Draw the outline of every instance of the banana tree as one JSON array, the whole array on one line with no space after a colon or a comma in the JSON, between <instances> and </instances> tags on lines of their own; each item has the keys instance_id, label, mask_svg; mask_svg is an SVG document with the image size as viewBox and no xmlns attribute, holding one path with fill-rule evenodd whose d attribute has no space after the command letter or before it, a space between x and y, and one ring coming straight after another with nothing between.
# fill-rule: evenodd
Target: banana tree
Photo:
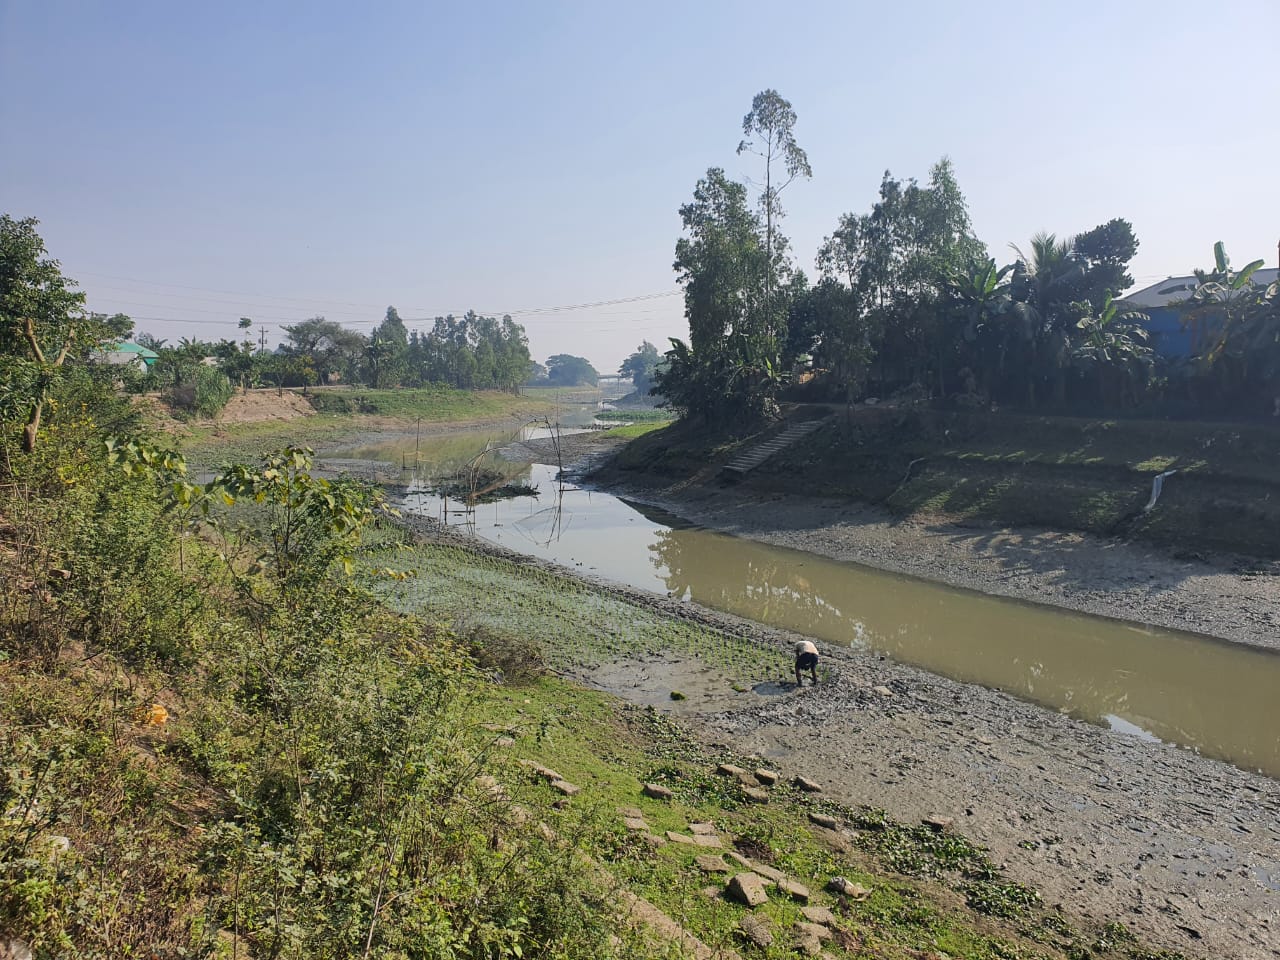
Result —
<instances>
[{"instance_id":1,"label":"banana tree","mask_svg":"<svg viewBox=\"0 0 1280 960\"><path fill-rule=\"evenodd\" d=\"M1254 282L1253 276L1263 265L1263 259L1252 261L1239 271L1232 270L1224 244L1220 241L1214 245L1215 268L1211 271L1196 270L1197 286L1184 303L1183 324L1191 330L1200 366L1207 373L1217 378L1224 394L1229 393L1250 379L1250 366L1261 360L1264 367L1275 367L1270 348L1277 341L1275 295Z\"/></svg>"},{"instance_id":2,"label":"banana tree","mask_svg":"<svg viewBox=\"0 0 1280 960\"><path fill-rule=\"evenodd\" d=\"M1142 312L1128 310L1122 313L1109 293L1101 311L1095 315L1087 302L1073 304L1082 314L1077 321L1076 328L1079 332L1071 350L1072 358L1076 365L1097 374L1100 400L1106 407L1109 381L1116 381L1116 397L1119 405L1124 406L1126 391L1136 401L1136 385L1139 379L1145 381L1153 363L1153 351L1148 342L1149 334L1145 326L1148 319Z\"/></svg>"}]
</instances>

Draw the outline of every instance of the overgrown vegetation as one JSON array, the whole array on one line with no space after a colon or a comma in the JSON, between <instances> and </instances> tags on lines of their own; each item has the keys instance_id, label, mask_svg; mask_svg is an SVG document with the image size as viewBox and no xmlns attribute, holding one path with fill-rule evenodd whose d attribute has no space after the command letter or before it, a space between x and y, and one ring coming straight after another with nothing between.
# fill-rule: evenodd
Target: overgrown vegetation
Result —
<instances>
[{"instance_id":1,"label":"overgrown vegetation","mask_svg":"<svg viewBox=\"0 0 1280 960\"><path fill-rule=\"evenodd\" d=\"M754 210L746 186L710 168L680 211L685 232L676 245L675 269L684 291L689 341L674 340L655 381L672 408L703 423L734 426L773 417L779 398L850 402L866 396L903 396L956 408L989 408L993 403L1025 410L1092 415L1122 412L1260 418L1274 414L1280 363L1280 281L1265 286L1254 281L1261 259L1234 271L1221 243L1214 248L1214 267L1198 272L1175 311L1190 340L1189 352L1152 349L1147 315L1117 299L1134 282L1127 269L1139 246L1132 224L1118 217L1072 237L1040 232L1003 267L975 235L953 166L945 157L932 167L926 184L885 175L869 214L844 213L818 253L816 284L794 265L778 227L780 190L811 173L807 156L794 140L795 110L774 90L757 95L744 121L742 151L758 153L765 162Z\"/></svg>"},{"instance_id":2,"label":"overgrown vegetation","mask_svg":"<svg viewBox=\"0 0 1280 960\"><path fill-rule=\"evenodd\" d=\"M9 405L0 425L0 938L43 957L411 957L612 956L635 952L574 847L518 826L519 812L476 775L493 770L521 796L521 778L491 757L492 737L469 716L483 681L465 640L427 620L390 612L371 597L369 583L393 574L375 569L362 579L347 574L360 534L383 507L378 493L360 484L315 478L306 451L289 449L251 464L232 464L206 485L190 482L182 458L147 439L131 405L79 367L51 372L25 404ZM38 445L21 449L33 395L45 406ZM590 845L598 826L570 811L561 829Z\"/></svg>"}]
</instances>

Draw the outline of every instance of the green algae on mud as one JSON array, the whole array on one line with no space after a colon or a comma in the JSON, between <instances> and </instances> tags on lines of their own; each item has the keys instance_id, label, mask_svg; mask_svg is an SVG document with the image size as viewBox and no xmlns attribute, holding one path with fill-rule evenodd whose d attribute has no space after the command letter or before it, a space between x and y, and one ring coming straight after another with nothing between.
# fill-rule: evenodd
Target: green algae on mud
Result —
<instances>
[{"instance_id":1,"label":"green algae on mud","mask_svg":"<svg viewBox=\"0 0 1280 960\"><path fill-rule=\"evenodd\" d=\"M539 567L451 545L412 543L398 530L387 529L369 542L368 555L376 565L413 573L408 578L386 581L378 588L392 608L429 618L479 625L520 634L541 643L548 662L559 669L588 668L619 659L682 653L721 669L736 681L759 682L774 679L790 668L780 651L685 620L680 620L597 589L580 580Z\"/></svg>"}]
</instances>

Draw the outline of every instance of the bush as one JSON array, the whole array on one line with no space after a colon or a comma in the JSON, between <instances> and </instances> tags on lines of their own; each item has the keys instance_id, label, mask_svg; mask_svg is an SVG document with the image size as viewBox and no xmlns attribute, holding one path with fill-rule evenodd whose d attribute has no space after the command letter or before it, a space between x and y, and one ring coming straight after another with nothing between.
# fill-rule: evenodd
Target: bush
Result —
<instances>
[{"instance_id":1,"label":"bush","mask_svg":"<svg viewBox=\"0 0 1280 960\"><path fill-rule=\"evenodd\" d=\"M182 384L171 387L168 392L169 401L176 411L204 418L212 418L221 412L234 394L234 388L227 376L215 368L201 365L194 368L188 380Z\"/></svg>"},{"instance_id":2,"label":"bush","mask_svg":"<svg viewBox=\"0 0 1280 960\"><path fill-rule=\"evenodd\" d=\"M530 638L516 635L487 625L478 624L465 627L461 631L469 653L481 669L496 674L503 682L519 683L531 680L545 673L545 663L540 645Z\"/></svg>"}]
</instances>

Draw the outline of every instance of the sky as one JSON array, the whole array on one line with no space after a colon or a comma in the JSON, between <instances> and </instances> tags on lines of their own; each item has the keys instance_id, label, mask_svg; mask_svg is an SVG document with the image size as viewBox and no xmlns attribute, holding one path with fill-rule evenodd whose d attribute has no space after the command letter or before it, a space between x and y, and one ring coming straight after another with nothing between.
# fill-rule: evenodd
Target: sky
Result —
<instances>
[{"instance_id":1,"label":"sky","mask_svg":"<svg viewBox=\"0 0 1280 960\"><path fill-rule=\"evenodd\" d=\"M392 304L414 329L447 312L510 313L526 327L536 360L561 352L585 356L607 374L640 344L688 334L672 264L682 205L709 166L738 179L761 176L755 158L735 152L753 95L774 87L798 112L795 136L812 163L813 180L795 182L782 196L795 262L813 277L815 252L843 213L869 210L883 174L924 179L941 155L951 157L977 234L1002 264L1037 230L1072 235L1118 216L1132 221L1141 244L1131 270L1140 286L1211 263L1213 242L1223 240L1237 265L1259 257L1274 267L1280 235L1280 0L1080 0L1070 5L932 0L805 2L328 2L287 3L0 0L0 212L39 218L47 248L86 292L91 310L134 316L138 329L166 339L237 337L236 320L247 315L276 343L283 325L319 314L367 332Z\"/></svg>"}]
</instances>

